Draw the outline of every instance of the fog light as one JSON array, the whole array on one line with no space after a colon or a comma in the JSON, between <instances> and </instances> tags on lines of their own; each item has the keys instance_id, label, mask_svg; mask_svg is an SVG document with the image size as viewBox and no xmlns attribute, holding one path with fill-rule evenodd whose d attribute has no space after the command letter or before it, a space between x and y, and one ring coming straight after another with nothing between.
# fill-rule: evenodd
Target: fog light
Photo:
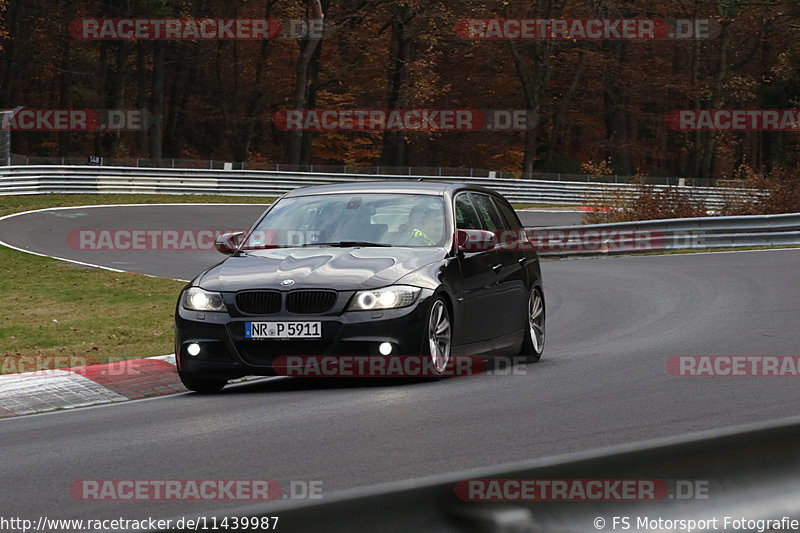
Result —
<instances>
[{"instance_id":1,"label":"fog light","mask_svg":"<svg viewBox=\"0 0 800 533\"><path fill-rule=\"evenodd\" d=\"M187 353L191 356L195 357L200 354L201 349L200 345L197 343L192 343L187 346Z\"/></svg>"},{"instance_id":2,"label":"fog light","mask_svg":"<svg viewBox=\"0 0 800 533\"><path fill-rule=\"evenodd\" d=\"M382 355L387 356L391 353L393 348L391 344L387 342L386 342L379 344L379 351Z\"/></svg>"}]
</instances>

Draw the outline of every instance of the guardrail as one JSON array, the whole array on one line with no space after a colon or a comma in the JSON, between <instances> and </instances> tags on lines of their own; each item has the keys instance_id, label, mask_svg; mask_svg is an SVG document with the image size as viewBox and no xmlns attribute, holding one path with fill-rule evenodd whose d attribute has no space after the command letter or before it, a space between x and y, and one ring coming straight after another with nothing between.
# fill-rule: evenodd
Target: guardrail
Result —
<instances>
[{"instance_id":1,"label":"guardrail","mask_svg":"<svg viewBox=\"0 0 800 533\"><path fill-rule=\"evenodd\" d=\"M404 175L377 175L231 170L175 169L123 167L68 166L0 166L0 195L45 194L49 193L200 194L263 196L277 196L302 186L344 182L392 180L413 180L418 178ZM435 177L431 181L454 181L489 187L503 194L512 202L566 205L597 205L612 192L632 197L638 193L635 185L592 182L585 183L460 176L458 177ZM721 207L726 196L748 198L761 193L751 189L727 189L716 187L680 187L693 198L703 200L709 209ZM656 190L674 186L654 185Z\"/></svg>"},{"instance_id":2,"label":"guardrail","mask_svg":"<svg viewBox=\"0 0 800 533\"><path fill-rule=\"evenodd\" d=\"M180 194L206 194L275 197L302 186L349 182L391 180L415 180L409 176L305 173L299 172L243 171L77 166L0 166L0 196L57 193ZM784 215L692 218L575 226L528 228L528 233L540 255L588 255L677 250L800 245L800 214ZM435 180L463 182L495 189L513 202L526 203L595 205L610 194L636 195L636 186L624 184L559 182L477 177L442 177ZM694 198L701 199L712 209L722 204L727 196L751 197L761 193L755 190L700 187L680 187ZM668 186L653 186L658 190Z\"/></svg>"},{"instance_id":3,"label":"guardrail","mask_svg":"<svg viewBox=\"0 0 800 533\"><path fill-rule=\"evenodd\" d=\"M800 245L800 213L790 214L689 218L572 226L526 228L526 232L538 254L543 256L588 255L685 250L787 246Z\"/></svg>"},{"instance_id":4,"label":"guardrail","mask_svg":"<svg viewBox=\"0 0 800 533\"><path fill-rule=\"evenodd\" d=\"M35 166L52 165L60 166L87 165L97 166L193 169L244 170L283 172L296 172L371 175L394 175L436 177L459 176L537 180L583 182L599 181L605 183L630 183L638 179L644 179L648 184L679 185L685 182L685 178L672 176L594 175L583 173L559 172L521 172L457 167L393 166L333 165L319 164L297 165L256 161L234 162L223 160L212 160L177 158L167 158L157 159L130 157L68 156L30 156L12 153L9 159L3 157L0 150L0 166L9 165L31 165ZM697 185L714 187L721 182L708 178L693 181Z\"/></svg>"},{"instance_id":5,"label":"guardrail","mask_svg":"<svg viewBox=\"0 0 800 533\"><path fill-rule=\"evenodd\" d=\"M795 418L778 423L766 423L621 446L559 457L484 468L348 491L313 502L279 502L225 509L205 517L205 524L222 523L225 517L279 517L278 530L297 532L355 533L380 531L384 533L401 532L567 533L609 531L760 531L777 529L723 525L724 518L754 520L800 519L800 486L797 481L800 459L796 451L800 441L800 420ZM466 501L456 495L456 487L466 480L496 480L524 481L581 480L624 481L652 481L668 487L656 497L639 501L613 494L599 499L577 497L572 501L536 501L535 495L521 497L522 491L517 491L511 501ZM676 526L655 526L648 520L660 518L694 520L695 528ZM717 517L717 527L697 527L699 520L709 521ZM184 516L182 525L166 531L192 531ZM640 518L648 519L647 527L636 527ZM620 523L621 517L628 517L630 524ZM501 499L506 493L492 493Z\"/></svg>"}]
</instances>

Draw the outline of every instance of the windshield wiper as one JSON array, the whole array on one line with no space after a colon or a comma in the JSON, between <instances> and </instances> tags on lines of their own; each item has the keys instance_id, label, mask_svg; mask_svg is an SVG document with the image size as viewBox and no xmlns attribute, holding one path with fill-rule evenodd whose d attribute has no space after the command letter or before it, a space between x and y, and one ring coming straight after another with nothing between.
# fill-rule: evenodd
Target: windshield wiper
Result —
<instances>
[{"instance_id":1,"label":"windshield wiper","mask_svg":"<svg viewBox=\"0 0 800 533\"><path fill-rule=\"evenodd\" d=\"M368 241L339 241L337 242L311 243L307 243L302 246L304 247L317 246L342 247L340 248L353 247L391 247L390 244L370 242Z\"/></svg>"}]
</instances>

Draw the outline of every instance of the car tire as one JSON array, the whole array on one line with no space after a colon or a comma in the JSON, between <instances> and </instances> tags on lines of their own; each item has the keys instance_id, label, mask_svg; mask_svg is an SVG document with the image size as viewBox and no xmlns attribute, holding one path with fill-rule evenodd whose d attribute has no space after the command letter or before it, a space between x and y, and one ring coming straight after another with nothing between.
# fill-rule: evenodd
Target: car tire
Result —
<instances>
[{"instance_id":1,"label":"car tire","mask_svg":"<svg viewBox=\"0 0 800 533\"><path fill-rule=\"evenodd\" d=\"M542 292L538 287L534 287L529 298L526 310L527 321L527 325L524 336L521 355L526 356L529 362L536 362L540 359L544 349L545 339L545 304Z\"/></svg>"},{"instance_id":2,"label":"car tire","mask_svg":"<svg viewBox=\"0 0 800 533\"><path fill-rule=\"evenodd\" d=\"M187 375L179 372L179 376L181 381L186 388L192 391L203 394L211 394L221 391L227 383L227 380L203 378L199 378L195 376Z\"/></svg>"},{"instance_id":3,"label":"car tire","mask_svg":"<svg viewBox=\"0 0 800 533\"><path fill-rule=\"evenodd\" d=\"M451 355L452 341L452 321L450 311L443 297L437 297L431 306L426 323L425 330L425 349L424 353L431 357L432 368L435 373L434 377L440 377L446 372L448 363Z\"/></svg>"}]
</instances>

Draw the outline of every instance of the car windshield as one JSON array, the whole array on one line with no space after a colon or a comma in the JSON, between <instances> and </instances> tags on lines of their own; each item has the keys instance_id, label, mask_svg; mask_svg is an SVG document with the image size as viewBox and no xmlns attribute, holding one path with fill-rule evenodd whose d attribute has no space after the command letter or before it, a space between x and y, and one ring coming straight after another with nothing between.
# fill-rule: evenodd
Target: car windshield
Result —
<instances>
[{"instance_id":1,"label":"car windshield","mask_svg":"<svg viewBox=\"0 0 800 533\"><path fill-rule=\"evenodd\" d=\"M404 194L343 193L285 198L277 202L245 240L241 249L246 250L281 247L310 247L339 246L343 247L392 246L430 247L442 246L446 242L444 205L442 197L432 195Z\"/></svg>"}]
</instances>

